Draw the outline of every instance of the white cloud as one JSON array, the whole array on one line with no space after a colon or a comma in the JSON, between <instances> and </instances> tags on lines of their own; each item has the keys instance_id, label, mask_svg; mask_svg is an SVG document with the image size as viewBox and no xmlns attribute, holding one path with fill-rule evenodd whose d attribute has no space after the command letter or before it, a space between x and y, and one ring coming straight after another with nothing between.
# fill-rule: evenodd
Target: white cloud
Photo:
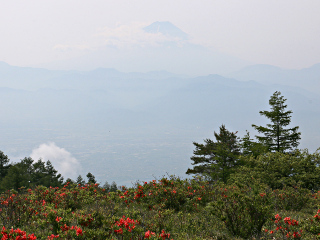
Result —
<instances>
[{"instance_id":1,"label":"white cloud","mask_svg":"<svg viewBox=\"0 0 320 240\"><path fill-rule=\"evenodd\" d=\"M62 44L58 44L54 46L53 49L59 51L64 52L78 50L88 50L91 48L85 45L79 45L81 44L75 45Z\"/></svg>"},{"instance_id":2,"label":"white cloud","mask_svg":"<svg viewBox=\"0 0 320 240\"><path fill-rule=\"evenodd\" d=\"M179 42L181 41L181 39L162 34L163 33L148 33L142 29L148 25L145 23L134 22L126 25L119 25L114 28L107 27L100 29L100 33L96 36L103 38L104 44L110 46L114 46L118 48L129 48L137 46L139 47L154 46L160 46L162 43L170 41Z\"/></svg>"},{"instance_id":3,"label":"white cloud","mask_svg":"<svg viewBox=\"0 0 320 240\"><path fill-rule=\"evenodd\" d=\"M77 159L72 156L70 152L69 152L63 148L58 147L55 143L51 142L50 142L46 144L41 144L38 148L34 149L31 154L30 157L36 161L40 159L44 161L50 160L54 167L58 172L62 174L62 175L65 179L69 177L74 180L78 175L81 168L81 166Z\"/></svg>"},{"instance_id":4,"label":"white cloud","mask_svg":"<svg viewBox=\"0 0 320 240\"><path fill-rule=\"evenodd\" d=\"M137 47L158 47L167 42L174 42L178 44L178 46L182 46L184 41L178 37L175 37L168 35L163 34L159 32L157 33L149 33L143 30L144 27L148 26L148 23L138 22L134 22L126 24L118 24L114 27L106 27L98 28L95 33L80 41L74 42L63 43L57 44L53 46L53 50L62 54L66 54L67 53L70 58L71 55L75 56L90 52L99 51L107 46L112 48L128 50Z\"/></svg>"}]
</instances>

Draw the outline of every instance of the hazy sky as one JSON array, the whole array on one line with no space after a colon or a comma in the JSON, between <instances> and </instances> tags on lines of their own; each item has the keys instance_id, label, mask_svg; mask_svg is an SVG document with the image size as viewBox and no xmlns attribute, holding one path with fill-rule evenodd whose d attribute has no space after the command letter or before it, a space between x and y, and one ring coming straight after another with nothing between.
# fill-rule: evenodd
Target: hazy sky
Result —
<instances>
[{"instance_id":1,"label":"hazy sky","mask_svg":"<svg viewBox=\"0 0 320 240\"><path fill-rule=\"evenodd\" d=\"M129 47L138 44L145 44L156 41L148 35L142 33L141 28L157 21L169 21L190 35L191 41L240 58L253 63L270 64L286 68L304 68L320 62L320 0L203 0L199 1L179 0L91 0L2 0L0 7L0 61L4 61L13 65L26 66L39 66L48 62L63 60L83 55L96 50L108 43L116 40L121 47Z\"/></svg>"}]
</instances>

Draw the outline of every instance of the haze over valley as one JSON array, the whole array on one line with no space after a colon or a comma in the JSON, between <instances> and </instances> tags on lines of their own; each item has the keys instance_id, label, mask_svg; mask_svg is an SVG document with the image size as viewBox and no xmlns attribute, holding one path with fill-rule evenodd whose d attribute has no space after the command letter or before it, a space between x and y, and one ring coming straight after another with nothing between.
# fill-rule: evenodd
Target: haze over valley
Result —
<instances>
[{"instance_id":1,"label":"haze over valley","mask_svg":"<svg viewBox=\"0 0 320 240\"><path fill-rule=\"evenodd\" d=\"M116 3L98 1L91 5L82 1L73 4L79 7L72 13L72 3L51 3L43 11L29 9L29 14L21 12L22 20L11 20L5 27L4 22L10 18L8 14L0 10L0 29L4 36L0 41L0 148L14 163L27 156L37 159L50 160L64 177L75 179L80 173L83 177L90 171L102 185L106 181L129 186L138 180L148 181L169 174L187 177L185 172L191 165L190 159L194 149L192 142L201 142L205 139L214 137L213 133L223 124L242 138L247 129L253 138L256 133L250 124L264 125L268 122L258 111L270 109L268 102L271 95L279 90L287 100L288 109L293 111L291 126L300 126L301 138L299 149L308 148L311 153L320 147L320 61L319 34L308 30L304 21L289 22L290 18L308 16L310 29L319 24L320 18L313 10L320 4L316 1L309 1L305 4L287 0L282 3L274 1L264 1L250 5L248 0L241 3L205 3L201 5L176 3L168 7L172 12L164 11L163 5L138 2L124 7L129 13L121 12L118 19L115 13L121 9ZM263 8L270 5L270 10L280 21L267 23L271 16L263 14ZM7 3L7 9L22 11L21 0L19 4ZM53 15L61 11L65 25ZM45 6L38 0L31 3L40 8ZM132 9L140 8L151 11L129 11L130 5ZM16 30L18 37L12 38L12 28ZM175 14L180 6L181 16ZM43 30L38 32L32 24ZM198 13L192 16L192 8ZM281 18L282 14L286 15L288 20ZM87 16L87 21L79 16ZM223 17L224 11L229 18Z\"/></svg>"},{"instance_id":2,"label":"haze over valley","mask_svg":"<svg viewBox=\"0 0 320 240\"><path fill-rule=\"evenodd\" d=\"M0 97L1 121L1 149L13 160L17 161L25 156L46 157L51 160L59 171L74 179L80 174L84 176L88 171L93 172L100 182L115 181L120 184L129 184L139 179L149 179L167 174L185 175L185 171L190 165L189 159L192 154L192 142L214 137L213 133L223 123L232 131L239 131L238 136L242 137L246 130L254 134L251 124L263 124L268 122L258 114L260 110L269 109L268 102L269 96L279 89L288 100L288 108L293 110L292 124L299 126L302 133L301 148L308 148L314 152L318 147L320 131L317 127L320 114L320 96L313 91L288 85L266 85L257 81L242 81L217 75L186 77L165 72L133 73L125 73L112 69L98 69L91 71L58 71L11 66L1 62L0 73L3 77ZM61 162L71 163L65 166Z\"/></svg>"}]
</instances>

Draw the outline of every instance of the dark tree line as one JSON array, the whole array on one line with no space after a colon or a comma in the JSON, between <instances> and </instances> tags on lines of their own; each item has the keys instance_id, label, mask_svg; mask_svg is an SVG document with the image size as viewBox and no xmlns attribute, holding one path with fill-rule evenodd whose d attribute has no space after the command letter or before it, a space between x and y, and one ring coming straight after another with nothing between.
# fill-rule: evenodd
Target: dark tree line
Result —
<instances>
[{"instance_id":1,"label":"dark tree line","mask_svg":"<svg viewBox=\"0 0 320 240\"><path fill-rule=\"evenodd\" d=\"M16 163L11 163L7 155L0 151L0 192L13 189L18 191L22 189L31 188L41 185L47 187L62 187L67 183L76 184L81 186L85 186L87 184L96 184L97 182L94 175L90 172L86 175L87 181L84 180L80 174L75 181L69 178L65 180L64 179L53 166L49 160L45 162L40 159L36 161L29 157L27 157ZM114 181L111 185L106 182L103 186L107 192L113 192L117 191L118 187Z\"/></svg>"},{"instance_id":2,"label":"dark tree line","mask_svg":"<svg viewBox=\"0 0 320 240\"><path fill-rule=\"evenodd\" d=\"M0 191L3 191L11 189L19 190L21 187L29 188L41 185L48 187L50 186L54 187L58 187L62 186L63 182L63 177L55 169L49 160L45 162L40 159L36 161L29 157L24 158L20 162L16 163L11 163L8 157L0 150Z\"/></svg>"}]
</instances>

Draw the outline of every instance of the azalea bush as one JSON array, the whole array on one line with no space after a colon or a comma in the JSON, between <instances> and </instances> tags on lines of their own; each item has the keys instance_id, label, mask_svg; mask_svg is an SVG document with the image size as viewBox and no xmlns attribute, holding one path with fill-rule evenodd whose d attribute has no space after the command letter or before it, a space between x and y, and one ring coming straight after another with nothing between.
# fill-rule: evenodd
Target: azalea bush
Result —
<instances>
[{"instance_id":1,"label":"azalea bush","mask_svg":"<svg viewBox=\"0 0 320 240\"><path fill-rule=\"evenodd\" d=\"M312 194L310 190L302 188L299 186L289 187L291 186L285 186L285 187L281 189L277 189L273 191L275 200L275 208L278 209L292 210L299 211L304 208L307 207L308 204L312 204Z\"/></svg>"},{"instance_id":2,"label":"azalea bush","mask_svg":"<svg viewBox=\"0 0 320 240\"><path fill-rule=\"evenodd\" d=\"M123 209L132 215L141 216L131 212L127 206L120 197L123 192L113 193L107 193L97 184L82 186L67 183L63 188L48 188L41 186L34 189L21 190L19 194L13 191L8 191L0 196L0 221L3 226L2 239L20 239L19 236L23 239L125 239L141 239L145 238L145 233L150 232L140 221L124 216L120 217ZM162 239L171 234L162 229L157 232L155 236ZM19 228L15 229L7 230L8 226L23 227L33 233L29 235Z\"/></svg>"},{"instance_id":3,"label":"azalea bush","mask_svg":"<svg viewBox=\"0 0 320 240\"><path fill-rule=\"evenodd\" d=\"M172 176L147 182L138 182L131 188L123 187L113 193L105 190L97 184L81 185L69 183L61 187L47 187L39 186L32 189L20 189L19 192L13 191L4 192L0 196L0 223L2 228L1 239L125 239L153 239L162 240L173 239L177 240L182 239L269 239L276 238L317 239L320 229L320 214L317 207L320 203L318 192L314 193L299 187L286 187L272 190L267 186L253 180L246 184L233 184L209 183L199 178L189 179L182 179Z\"/></svg>"},{"instance_id":4,"label":"azalea bush","mask_svg":"<svg viewBox=\"0 0 320 240\"><path fill-rule=\"evenodd\" d=\"M276 214L273 220L276 228L272 230L269 231L269 232L273 238L277 237L277 236L282 239L302 239L303 230L301 228L298 221L290 217L287 217L283 218L277 214ZM265 228L265 232L268 232L267 228L266 230Z\"/></svg>"},{"instance_id":5,"label":"azalea bush","mask_svg":"<svg viewBox=\"0 0 320 240\"><path fill-rule=\"evenodd\" d=\"M38 238L33 234L28 234L24 231L20 230L19 228L15 229L10 229L10 230L3 227L1 231L1 236L3 240L10 239L23 240L21 239L28 240L34 240Z\"/></svg>"},{"instance_id":6,"label":"azalea bush","mask_svg":"<svg viewBox=\"0 0 320 240\"><path fill-rule=\"evenodd\" d=\"M172 175L171 179L163 178L158 181L154 180L149 182L137 183L135 188L128 190L126 189L121 193L120 198L127 204L135 202L144 204L150 209L155 206L159 204L163 204L163 208L168 209L172 209L176 211L185 210L191 211L195 210L198 205L202 205L203 206L207 203L213 199L210 196L212 192L207 190L209 190L210 186L208 186L208 182L200 181L196 179L190 180L182 180L173 176Z\"/></svg>"},{"instance_id":7,"label":"azalea bush","mask_svg":"<svg viewBox=\"0 0 320 240\"><path fill-rule=\"evenodd\" d=\"M257 235L260 236L261 230L266 221L272 216L273 205L272 196L272 192L267 186L263 187L258 185L246 186L240 187L236 185L222 185L218 187L217 186L215 198L210 204L212 213L216 215L224 222L226 227L233 235L247 239L251 236Z\"/></svg>"}]
</instances>

